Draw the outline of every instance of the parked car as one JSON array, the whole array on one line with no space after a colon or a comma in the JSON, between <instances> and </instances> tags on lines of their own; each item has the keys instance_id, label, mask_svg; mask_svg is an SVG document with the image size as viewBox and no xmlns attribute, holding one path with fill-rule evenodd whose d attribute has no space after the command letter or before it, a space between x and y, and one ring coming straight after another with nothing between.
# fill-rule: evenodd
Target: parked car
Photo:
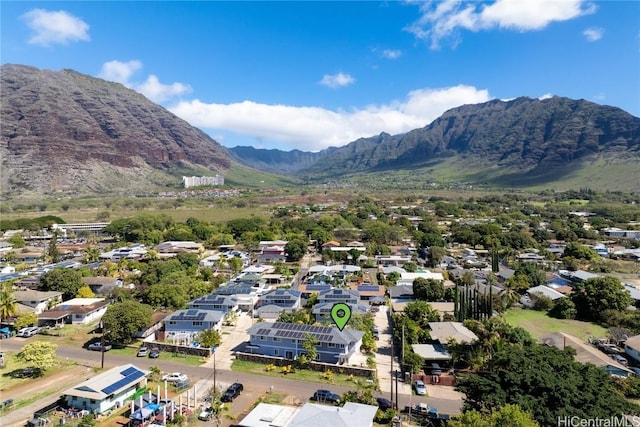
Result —
<instances>
[{"instance_id":1,"label":"parked car","mask_svg":"<svg viewBox=\"0 0 640 427\"><path fill-rule=\"evenodd\" d=\"M20 329L17 335L19 337L27 338L36 335L39 329L38 327L28 327Z\"/></svg>"},{"instance_id":2,"label":"parked car","mask_svg":"<svg viewBox=\"0 0 640 427\"><path fill-rule=\"evenodd\" d=\"M340 396L339 395L328 390L320 389L314 392L312 399L319 402L327 402L335 404L338 404L340 400Z\"/></svg>"},{"instance_id":3,"label":"parked car","mask_svg":"<svg viewBox=\"0 0 640 427\"><path fill-rule=\"evenodd\" d=\"M624 366L627 366L628 364L628 360L624 357L619 354L609 354L609 358L610 357L616 361Z\"/></svg>"},{"instance_id":4,"label":"parked car","mask_svg":"<svg viewBox=\"0 0 640 427\"><path fill-rule=\"evenodd\" d=\"M198 419L202 421L210 421L213 415L214 414L213 409L210 405L202 410L198 416Z\"/></svg>"},{"instance_id":5,"label":"parked car","mask_svg":"<svg viewBox=\"0 0 640 427\"><path fill-rule=\"evenodd\" d=\"M379 340L379 331L378 327L374 327L372 331L372 333L374 337L375 340Z\"/></svg>"},{"instance_id":6,"label":"parked car","mask_svg":"<svg viewBox=\"0 0 640 427\"><path fill-rule=\"evenodd\" d=\"M149 356L149 358L157 358L160 356L160 352L159 348L155 347L150 351Z\"/></svg>"},{"instance_id":7,"label":"parked car","mask_svg":"<svg viewBox=\"0 0 640 427\"><path fill-rule=\"evenodd\" d=\"M221 401L225 402L229 402L233 401L236 397L238 397L243 390L243 385L240 383L233 383L233 384L229 386L222 396Z\"/></svg>"},{"instance_id":8,"label":"parked car","mask_svg":"<svg viewBox=\"0 0 640 427\"><path fill-rule=\"evenodd\" d=\"M186 374L178 373L180 372L177 372L173 373L167 374L162 377L162 381L173 382L184 382L188 380L188 378Z\"/></svg>"},{"instance_id":9,"label":"parked car","mask_svg":"<svg viewBox=\"0 0 640 427\"><path fill-rule=\"evenodd\" d=\"M27 367L17 372L16 377L22 378L26 378L39 377L42 373L41 369L36 367Z\"/></svg>"},{"instance_id":10,"label":"parked car","mask_svg":"<svg viewBox=\"0 0 640 427\"><path fill-rule=\"evenodd\" d=\"M150 351L148 347L144 347L144 346L140 348L137 354L137 357L144 357L148 356Z\"/></svg>"},{"instance_id":11,"label":"parked car","mask_svg":"<svg viewBox=\"0 0 640 427\"><path fill-rule=\"evenodd\" d=\"M380 410L385 411L389 409L396 409L396 405L394 403L387 399L382 397L377 397L376 399L378 406Z\"/></svg>"},{"instance_id":12,"label":"parked car","mask_svg":"<svg viewBox=\"0 0 640 427\"><path fill-rule=\"evenodd\" d=\"M428 406L426 403L419 403L412 407L406 405L403 412L421 416L429 418L438 418L438 412L437 408Z\"/></svg>"},{"instance_id":13,"label":"parked car","mask_svg":"<svg viewBox=\"0 0 640 427\"><path fill-rule=\"evenodd\" d=\"M112 345L107 343L102 344L104 343L99 342L96 342L89 344L87 348L90 350L95 351L101 351L105 352L110 350L112 349Z\"/></svg>"},{"instance_id":14,"label":"parked car","mask_svg":"<svg viewBox=\"0 0 640 427\"><path fill-rule=\"evenodd\" d=\"M425 395L427 394L426 387L423 381L419 380L416 380L414 383L414 389L417 395Z\"/></svg>"},{"instance_id":15,"label":"parked car","mask_svg":"<svg viewBox=\"0 0 640 427\"><path fill-rule=\"evenodd\" d=\"M431 366L431 374L434 375L438 376L442 374L442 370L441 366L437 363L432 363Z\"/></svg>"}]
</instances>

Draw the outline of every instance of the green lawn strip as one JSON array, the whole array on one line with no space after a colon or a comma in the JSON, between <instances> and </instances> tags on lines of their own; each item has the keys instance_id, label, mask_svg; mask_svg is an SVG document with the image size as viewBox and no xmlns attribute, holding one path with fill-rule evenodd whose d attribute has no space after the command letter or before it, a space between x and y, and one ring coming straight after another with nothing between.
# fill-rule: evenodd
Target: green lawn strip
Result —
<instances>
[{"instance_id":1,"label":"green lawn strip","mask_svg":"<svg viewBox=\"0 0 640 427\"><path fill-rule=\"evenodd\" d=\"M515 308L511 308L506 312L505 317L506 321L515 326L519 326L530 332L536 339L555 332L563 332L577 337L584 340L592 336L599 337L606 336L606 329L599 325L593 323L576 320L564 319L557 319L550 317L544 312L529 309Z\"/></svg>"},{"instance_id":2,"label":"green lawn strip","mask_svg":"<svg viewBox=\"0 0 640 427\"><path fill-rule=\"evenodd\" d=\"M192 355L179 354L168 352L160 352L160 356L157 360L169 361L173 361L193 366L197 366L201 365L206 362L206 358L200 356ZM138 351L138 347L127 347L118 349L114 348L107 353L107 357L109 353L119 355L130 356L135 357Z\"/></svg>"},{"instance_id":3,"label":"green lawn strip","mask_svg":"<svg viewBox=\"0 0 640 427\"><path fill-rule=\"evenodd\" d=\"M0 390L4 394L12 388L36 379L44 378L57 372L68 370L73 368L77 365L73 362L65 360L57 360L54 366L45 370L42 376L35 378L15 378L10 375L14 372L34 365L17 359L16 355L10 352L5 352L5 368L0 371Z\"/></svg>"},{"instance_id":4,"label":"green lawn strip","mask_svg":"<svg viewBox=\"0 0 640 427\"><path fill-rule=\"evenodd\" d=\"M366 382L366 378L354 376L353 378L348 375L333 372L328 378L324 372L315 371L303 369L296 369L292 372L283 375L280 367L276 367L276 369L271 371L266 371L266 365L261 363L239 360L237 359L233 361L231 368L234 371L280 378L285 378L294 380L343 386L348 387L354 386L356 381Z\"/></svg>"}]
</instances>

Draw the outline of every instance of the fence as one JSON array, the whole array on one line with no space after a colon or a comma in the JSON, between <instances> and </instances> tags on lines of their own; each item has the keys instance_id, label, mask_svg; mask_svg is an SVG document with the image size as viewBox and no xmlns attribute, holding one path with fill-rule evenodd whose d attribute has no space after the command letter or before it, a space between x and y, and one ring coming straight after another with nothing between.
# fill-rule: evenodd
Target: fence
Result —
<instances>
[{"instance_id":1,"label":"fence","mask_svg":"<svg viewBox=\"0 0 640 427\"><path fill-rule=\"evenodd\" d=\"M194 347L184 346L166 343L150 342L145 344L152 348L158 347L162 352L175 353L182 354L195 355L203 357L209 357L212 353L210 348L206 347Z\"/></svg>"},{"instance_id":2,"label":"fence","mask_svg":"<svg viewBox=\"0 0 640 427\"><path fill-rule=\"evenodd\" d=\"M309 362L311 363L304 368L320 372L323 372L330 369L332 372L369 378L373 379L376 375L376 371L373 369L361 367L344 365L340 365L318 362ZM291 360L277 357L254 354L240 352L236 352L235 357L240 360L269 364L273 364L277 366L285 366L294 364L295 362Z\"/></svg>"}]
</instances>

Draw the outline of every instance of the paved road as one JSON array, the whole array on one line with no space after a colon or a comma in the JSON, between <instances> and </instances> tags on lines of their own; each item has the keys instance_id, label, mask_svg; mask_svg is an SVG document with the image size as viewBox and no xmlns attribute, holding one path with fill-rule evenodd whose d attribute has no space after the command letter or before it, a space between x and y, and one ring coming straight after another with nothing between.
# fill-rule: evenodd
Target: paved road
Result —
<instances>
[{"instance_id":1,"label":"paved road","mask_svg":"<svg viewBox=\"0 0 640 427\"><path fill-rule=\"evenodd\" d=\"M247 395L257 398L273 386L273 391L284 391L294 396L301 402L306 402L317 388L328 388L340 394L350 389L346 387L334 386L328 386L316 383L298 381L287 379L235 372L228 369L220 369L216 368L215 382L223 386L239 381L244 384ZM168 361L113 354L106 352L105 357L105 368L111 367L128 363L132 363L141 368L148 369L152 366L158 366L163 372L182 372L186 374L194 381L201 379L207 379L213 381L214 371L212 367L196 366L185 365L177 361ZM57 351L58 358L67 358L87 367L99 367L101 362L101 353L66 345L59 345ZM455 414L460 412L461 402L457 400L430 398L418 398L405 393L399 393L399 407L402 408L406 405L422 402L438 408L441 413ZM14 338L0 341L1 351L18 351L24 346L24 341ZM240 415L251 402L245 402L246 399L238 400L231 406L231 414ZM36 409L54 401L56 396L38 401L36 405ZM15 411L2 417L2 426L10 425L8 417ZM23 423L30 417L20 419ZM385 397L389 398L388 393L384 393ZM78 378L79 382L86 378Z\"/></svg>"}]
</instances>

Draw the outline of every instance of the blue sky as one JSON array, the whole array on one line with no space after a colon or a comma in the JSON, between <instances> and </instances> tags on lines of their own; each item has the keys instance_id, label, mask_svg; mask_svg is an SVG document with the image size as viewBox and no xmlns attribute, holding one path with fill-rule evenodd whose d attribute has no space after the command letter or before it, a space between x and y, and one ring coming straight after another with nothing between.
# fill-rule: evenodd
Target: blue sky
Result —
<instances>
[{"instance_id":1,"label":"blue sky","mask_svg":"<svg viewBox=\"0 0 640 427\"><path fill-rule=\"evenodd\" d=\"M508 99L520 96L539 98L556 95L616 106L640 117L640 1L532 0L498 0L480 3L445 0L436 2L270 2L198 2L4 1L0 4L1 62L23 64L51 70L70 69L125 84L211 135L225 146L252 145L256 147L315 151L385 132L396 134L427 125L449 108L494 99Z\"/></svg>"}]
</instances>

